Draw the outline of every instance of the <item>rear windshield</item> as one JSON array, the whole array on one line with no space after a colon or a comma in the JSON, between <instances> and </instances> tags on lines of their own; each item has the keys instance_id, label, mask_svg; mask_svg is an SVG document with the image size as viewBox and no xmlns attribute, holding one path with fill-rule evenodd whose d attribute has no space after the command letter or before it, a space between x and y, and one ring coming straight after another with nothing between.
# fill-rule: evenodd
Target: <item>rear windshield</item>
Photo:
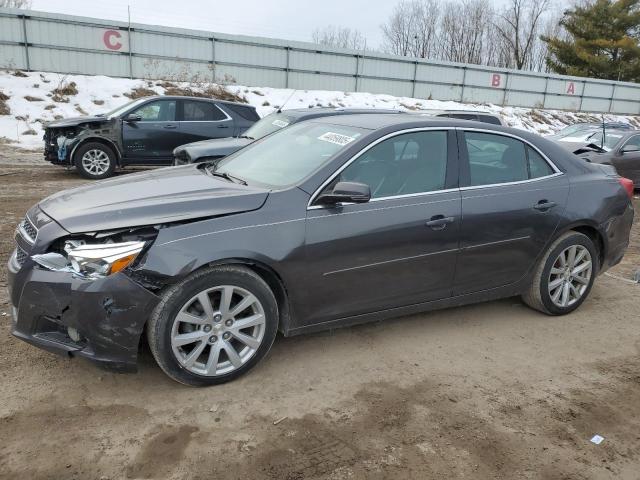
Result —
<instances>
[{"instance_id":1,"label":"rear windshield","mask_svg":"<svg viewBox=\"0 0 640 480\"><path fill-rule=\"evenodd\" d=\"M293 123L292 118L282 113L273 113L258 121L247 130L244 135L253 139L260 139Z\"/></svg>"}]
</instances>

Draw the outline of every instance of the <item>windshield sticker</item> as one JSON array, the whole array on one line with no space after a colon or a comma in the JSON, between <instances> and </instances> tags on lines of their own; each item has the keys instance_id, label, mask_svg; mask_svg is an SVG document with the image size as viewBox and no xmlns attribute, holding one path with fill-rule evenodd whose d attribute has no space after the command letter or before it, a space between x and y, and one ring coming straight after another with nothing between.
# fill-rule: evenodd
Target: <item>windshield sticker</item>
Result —
<instances>
[{"instance_id":1,"label":"windshield sticker","mask_svg":"<svg viewBox=\"0 0 640 480\"><path fill-rule=\"evenodd\" d=\"M272 124L280 128L283 128L289 125L289 123L285 121L277 119L272 122Z\"/></svg>"},{"instance_id":2,"label":"windshield sticker","mask_svg":"<svg viewBox=\"0 0 640 480\"><path fill-rule=\"evenodd\" d=\"M332 143L337 145L344 146L350 143L356 139L352 137L331 132L326 132L317 139L324 141Z\"/></svg>"}]
</instances>

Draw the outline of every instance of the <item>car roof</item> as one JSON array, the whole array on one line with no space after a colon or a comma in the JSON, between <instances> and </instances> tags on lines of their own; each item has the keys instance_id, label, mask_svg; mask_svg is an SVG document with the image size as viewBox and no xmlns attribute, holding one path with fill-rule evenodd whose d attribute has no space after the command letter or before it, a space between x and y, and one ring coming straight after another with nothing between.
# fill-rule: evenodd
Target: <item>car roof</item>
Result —
<instances>
[{"instance_id":1,"label":"car roof","mask_svg":"<svg viewBox=\"0 0 640 480\"><path fill-rule=\"evenodd\" d=\"M421 114L431 115L448 114L465 114L484 115L488 115L499 118L501 116L495 113L486 111L470 110L445 109L444 109L426 109L415 112Z\"/></svg>"},{"instance_id":2,"label":"car roof","mask_svg":"<svg viewBox=\"0 0 640 480\"><path fill-rule=\"evenodd\" d=\"M360 114L355 114L320 118L314 121L323 123L354 127L375 130L391 126L408 126L408 128L439 127L470 127L486 129L495 129L499 131L513 130L499 125L495 125L477 121L457 119L453 118L424 115L418 115L411 113L402 113L397 115L373 114L364 115Z\"/></svg>"},{"instance_id":3,"label":"car roof","mask_svg":"<svg viewBox=\"0 0 640 480\"><path fill-rule=\"evenodd\" d=\"M272 113L280 113L286 116L293 117L299 120L307 118L313 118L327 116L347 115L360 114L366 115L375 114L396 114L407 113L402 110L366 108L342 108L321 107L317 108L305 108L284 110L280 112L277 111Z\"/></svg>"},{"instance_id":4,"label":"car roof","mask_svg":"<svg viewBox=\"0 0 640 480\"><path fill-rule=\"evenodd\" d=\"M169 95L154 95L145 98L148 99L170 99L174 100L183 99L191 100L210 101L223 104L228 104L242 106L246 107L255 108L254 106L247 103L238 102L234 102L230 101L207 97L193 96Z\"/></svg>"}]
</instances>

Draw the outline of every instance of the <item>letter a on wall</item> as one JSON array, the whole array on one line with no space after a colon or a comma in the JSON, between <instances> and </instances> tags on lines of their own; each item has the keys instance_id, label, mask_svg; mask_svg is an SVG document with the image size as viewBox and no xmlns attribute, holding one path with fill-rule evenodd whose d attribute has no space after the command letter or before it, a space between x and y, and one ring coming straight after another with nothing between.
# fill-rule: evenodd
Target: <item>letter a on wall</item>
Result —
<instances>
[{"instance_id":1,"label":"letter a on wall","mask_svg":"<svg viewBox=\"0 0 640 480\"><path fill-rule=\"evenodd\" d=\"M569 82L567 83L566 94L570 95L574 95L575 93L575 86L574 82Z\"/></svg>"}]
</instances>

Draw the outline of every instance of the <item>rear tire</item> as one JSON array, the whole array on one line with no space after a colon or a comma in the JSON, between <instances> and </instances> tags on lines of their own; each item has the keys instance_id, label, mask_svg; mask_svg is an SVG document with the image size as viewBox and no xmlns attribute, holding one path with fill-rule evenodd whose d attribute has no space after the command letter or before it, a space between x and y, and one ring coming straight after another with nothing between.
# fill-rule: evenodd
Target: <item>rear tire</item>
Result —
<instances>
[{"instance_id":1,"label":"rear tire","mask_svg":"<svg viewBox=\"0 0 640 480\"><path fill-rule=\"evenodd\" d=\"M530 287L522 296L523 301L532 308L549 315L565 315L577 309L588 297L599 268L599 258L597 250L591 239L585 235L574 231L569 231L554 241L537 265Z\"/></svg>"},{"instance_id":2,"label":"rear tire","mask_svg":"<svg viewBox=\"0 0 640 480\"><path fill-rule=\"evenodd\" d=\"M233 380L247 372L267 354L276 336L278 323L278 309L275 296L265 281L253 271L245 267L228 265L206 268L191 275L181 282L171 287L162 295L162 299L153 312L147 326L147 336L151 351L157 363L167 375L176 381L191 386L204 386L220 384Z\"/></svg>"},{"instance_id":3,"label":"rear tire","mask_svg":"<svg viewBox=\"0 0 640 480\"><path fill-rule=\"evenodd\" d=\"M74 155L74 163L79 173L86 178L94 180L104 179L112 176L115 170L117 158L115 153L110 147L98 142L89 142L80 146L76 151Z\"/></svg>"}]
</instances>

